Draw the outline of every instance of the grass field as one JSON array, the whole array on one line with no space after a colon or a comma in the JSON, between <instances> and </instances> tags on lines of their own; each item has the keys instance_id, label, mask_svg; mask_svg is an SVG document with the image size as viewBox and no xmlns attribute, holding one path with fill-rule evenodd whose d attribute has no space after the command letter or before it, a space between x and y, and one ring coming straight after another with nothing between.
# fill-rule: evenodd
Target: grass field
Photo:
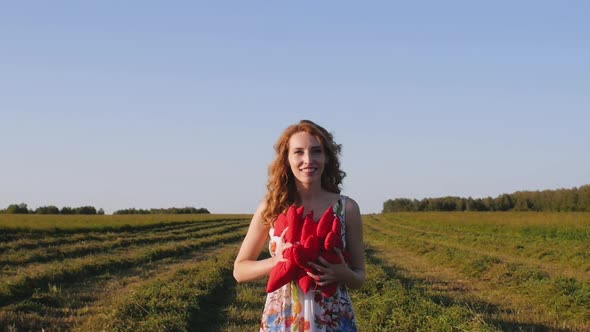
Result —
<instances>
[{"instance_id":1,"label":"grass field","mask_svg":"<svg viewBox=\"0 0 590 332\"><path fill-rule=\"evenodd\" d=\"M0 331L179 331L256 331L264 302L265 280L237 285L232 277L233 260L248 226L249 215L46 216L0 215ZM590 213L499 213L395 213L364 216L368 279L363 288L352 292L361 331L405 331L409 330L474 331L522 330L527 331L590 331Z\"/></svg>"}]
</instances>

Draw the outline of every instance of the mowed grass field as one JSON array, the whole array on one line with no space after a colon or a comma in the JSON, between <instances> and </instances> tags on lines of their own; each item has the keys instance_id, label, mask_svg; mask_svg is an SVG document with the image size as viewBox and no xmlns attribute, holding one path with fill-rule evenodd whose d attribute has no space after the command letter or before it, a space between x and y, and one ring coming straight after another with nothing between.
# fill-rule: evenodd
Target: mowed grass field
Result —
<instances>
[{"instance_id":1,"label":"mowed grass field","mask_svg":"<svg viewBox=\"0 0 590 332\"><path fill-rule=\"evenodd\" d=\"M0 331L172 331L257 331L264 300L266 280L237 285L232 276L233 261L249 223L249 215L43 216L29 215L0 215ZM361 331L397 331L420 330L449 331L590 331L590 213L394 213L363 216L365 235L368 279L363 289L351 291Z\"/></svg>"}]
</instances>

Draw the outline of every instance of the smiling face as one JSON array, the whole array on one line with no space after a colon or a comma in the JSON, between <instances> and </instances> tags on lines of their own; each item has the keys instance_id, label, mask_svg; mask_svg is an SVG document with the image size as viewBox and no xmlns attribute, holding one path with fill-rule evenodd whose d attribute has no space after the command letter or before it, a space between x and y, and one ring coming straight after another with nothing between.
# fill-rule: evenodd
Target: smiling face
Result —
<instances>
[{"instance_id":1,"label":"smiling face","mask_svg":"<svg viewBox=\"0 0 590 332\"><path fill-rule=\"evenodd\" d=\"M288 160L290 168L296 180L303 184L311 184L315 182L321 185L321 177L324 170L326 159L323 146L319 140L314 136L304 131L301 131L294 134L289 138L288 149Z\"/></svg>"}]
</instances>

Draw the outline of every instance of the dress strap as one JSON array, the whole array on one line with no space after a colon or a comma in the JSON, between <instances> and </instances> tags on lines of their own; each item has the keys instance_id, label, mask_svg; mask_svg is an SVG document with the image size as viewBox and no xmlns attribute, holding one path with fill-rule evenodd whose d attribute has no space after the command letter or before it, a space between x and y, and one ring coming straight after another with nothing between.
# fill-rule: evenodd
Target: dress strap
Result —
<instances>
[{"instance_id":1,"label":"dress strap","mask_svg":"<svg viewBox=\"0 0 590 332\"><path fill-rule=\"evenodd\" d=\"M347 196L341 194L336 205L336 213L338 216L340 220L341 224L341 230L342 242L345 249L346 247L346 225L345 221L346 215L346 202Z\"/></svg>"}]
</instances>

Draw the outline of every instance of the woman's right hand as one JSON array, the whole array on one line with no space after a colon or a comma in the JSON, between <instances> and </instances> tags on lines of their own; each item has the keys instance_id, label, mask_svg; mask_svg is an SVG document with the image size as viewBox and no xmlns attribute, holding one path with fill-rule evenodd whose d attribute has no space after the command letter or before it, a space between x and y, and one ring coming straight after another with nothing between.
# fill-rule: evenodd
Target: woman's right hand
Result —
<instances>
[{"instance_id":1,"label":"woman's right hand","mask_svg":"<svg viewBox=\"0 0 590 332\"><path fill-rule=\"evenodd\" d=\"M275 256L273 256L274 261L274 265L275 265L281 262L286 262L287 260L283 255L284 250L288 249L293 245L290 243L285 242L285 236L288 230L288 226L283 231L277 242L276 240L276 245Z\"/></svg>"}]
</instances>

